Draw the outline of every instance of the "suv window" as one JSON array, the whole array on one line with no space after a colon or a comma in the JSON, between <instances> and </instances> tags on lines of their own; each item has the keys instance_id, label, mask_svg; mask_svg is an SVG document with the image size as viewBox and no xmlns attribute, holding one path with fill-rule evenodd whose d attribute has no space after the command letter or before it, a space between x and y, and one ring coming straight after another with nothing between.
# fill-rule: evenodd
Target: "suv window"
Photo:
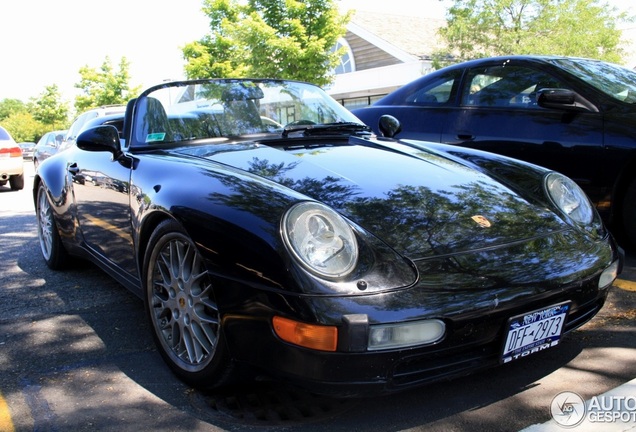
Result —
<instances>
[{"instance_id":1,"label":"suv window","mask_svg":"<svg viewBox=\"0 0 636 432\"><path fill-rule=\"evenodd\" d=\"M81 128L86 122L90 117L92 113L94 118L96 115L95 113L87 112L77 117L77 118L72 124L67 135L68 139L74 139L78 134Z\"/></svg>"},{"instance_id":2,"label":"suv window","mask_svg":"<svg viewBox=\"0 0 636 432\"><path fill-rule=\"evenodd\" d=\"M67 141L73 141L77 137L89 120L99 117L125 112L125 105L115 105L111 106L97 108L84 112L75 119L70 128L66 137Z\"/></svg>"}]
</instances>

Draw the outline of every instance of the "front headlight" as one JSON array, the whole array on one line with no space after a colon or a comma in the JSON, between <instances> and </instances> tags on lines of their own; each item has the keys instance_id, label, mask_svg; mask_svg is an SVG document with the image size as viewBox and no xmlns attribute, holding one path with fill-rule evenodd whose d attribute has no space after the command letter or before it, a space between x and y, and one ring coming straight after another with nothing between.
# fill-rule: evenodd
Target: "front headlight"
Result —
<instances>
[{"instance_id":1,"label":"front headlight","mask_svg":"<svg viewBox=\"0 0 636 432\"><path fill-rule=\"evenodd\" d=\"M348 223L338 214L330 208L319 203L311 202L302 202L290 208L283 218L282 225L283 238L293 255L309 270L323 277L334 279L347 275L353 270L358 259L358 247L355 235Z\"/></svg>"},{"instance_id":2,"label":"front headlight","mask_svg":"<svg viewBox=\"0 0 636 432\"><path fill-rule=\"evenodd\" d=\"M589 225L592 221L594 217L594 210L589 200L583 191L574 181L559 173L554 172L547 175L545 183L548 194L555 205L571 220L580 225Z\"/></svg>"}]
</instances>

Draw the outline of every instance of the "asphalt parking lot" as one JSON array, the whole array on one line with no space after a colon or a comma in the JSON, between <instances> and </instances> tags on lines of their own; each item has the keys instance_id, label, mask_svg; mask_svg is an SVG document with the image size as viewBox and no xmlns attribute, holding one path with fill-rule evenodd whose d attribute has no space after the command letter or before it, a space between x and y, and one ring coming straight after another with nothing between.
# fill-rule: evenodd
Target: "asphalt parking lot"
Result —
<instances>
[{"instance_id":1,"label":"asphalt parking lot","mask_svg":"<svg viewBox=\"0 0 636 432\"><path fill-rule=\"evenodd\" d=\"M566 430L551 418L551 403L559 395L570 391L588 401L609 391L626 390L628 414L632 412L631 399L636 403L635 385L624 387L636 377L636 256L629 254L624 272L611 290L608 303L596 318L568 336L559 347L490 371L385 397L344 400L322 397L278 383L263 382L214 393L197 391L184 385L170 373L154 347L143 314L142 302L93 266L82 263L66 272L50 272L40 257L31 192L32 172L29 165L25 190L16 193L0 186L0 427L0 432L23 431L88 431L99 430L126 431L246 431L259 430L348 431L357 430L398 431L415 430L438 431L483 431ZM625 423L615 419L590 425L584 423L568 430L630 430L636 422Z\"/></svg>"}]
</instances>

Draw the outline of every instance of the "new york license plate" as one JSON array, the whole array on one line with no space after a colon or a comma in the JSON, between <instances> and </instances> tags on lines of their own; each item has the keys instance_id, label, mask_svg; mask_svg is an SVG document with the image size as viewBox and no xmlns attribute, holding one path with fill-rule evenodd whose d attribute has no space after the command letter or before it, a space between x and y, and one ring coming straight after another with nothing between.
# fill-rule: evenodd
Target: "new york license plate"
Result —
<instances>
[{"instance_id":1,"label":"new york license plate","mask_svg":"<svg viewBox=\"0 0 636 432\"><path fill-rule=\"evenodd\" d=\"M563 326L570 307L569 301L546 308L527 313L510 318L508 322L504 346L501 357L501 362L506 363L552 347L558 345L563 331Z\"/></svg>"}]
</instances>

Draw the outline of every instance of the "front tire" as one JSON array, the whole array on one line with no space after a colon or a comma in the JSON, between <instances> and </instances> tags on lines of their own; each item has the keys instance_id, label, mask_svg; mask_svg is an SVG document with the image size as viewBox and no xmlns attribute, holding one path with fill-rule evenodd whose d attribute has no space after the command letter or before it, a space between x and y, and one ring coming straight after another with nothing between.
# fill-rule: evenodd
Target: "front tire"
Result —
<instances>
[{"instance_id":1,"label":"front tire","mask_svg":"<svg viewBox=\"0 0 636 432\"><path fill-rule=\"evenodd\" d=\"M150 239L144 261L144 281L146 313L151 325L152 333L161 355L176 375L192 386L199 387L216 387L227 382L231 373L229 358L220 327L220 316L214 297L211 279L204 267L202 259L195 245L178 223L170 219L160 224L154 231Z\"/></svg>"},{"instance_id":2,"label":"front tire","mask_svg":"<svg viewBox=\"0 0 636 432\"><path fill-rule=\"evenodd\" d=\"M62 243L53 214L52 208L50 204L45 186L41 183L38 188L36 204L36 210L38 234L39 242L42 255L48 267L54 270L59 270L65 267L68 261L68 254Z\"/></svg>"}]
</instances>

